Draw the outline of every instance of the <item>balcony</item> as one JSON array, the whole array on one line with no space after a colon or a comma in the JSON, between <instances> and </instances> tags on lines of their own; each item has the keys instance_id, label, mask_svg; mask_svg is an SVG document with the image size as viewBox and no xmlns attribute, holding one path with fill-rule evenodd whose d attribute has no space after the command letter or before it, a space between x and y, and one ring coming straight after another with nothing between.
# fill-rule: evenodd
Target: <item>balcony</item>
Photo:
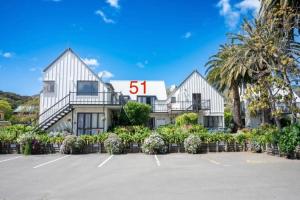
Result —
<instances>
[{"instance_id":1,"label":"balcony","mask_svg":"<svg viewBox=\"0 0 300 200\"><path fill-rule=\"evenodd\" d=\"M196 112L206 110L210 110L211 105L210 104L210 100L202 100L201 103L195 104L195 102L189 101L178 101L175 103L156 103L152 105L152 112L158 113L160 112L162 113L176 111L187 111Z\"/></svg>"},{"instance_id":2,"label":"balcony","mask_svg":"<svg viewBox=\"0 0 300 200\"><path fill-rule=\"evenodd\" d=\"M85 94L81 93L79 94L75 92L70 92L69 101L71 105L120 105L124 104L124 101L122 93L118 92L107 92L87 93Z\"/></svg>"}]
</instances>

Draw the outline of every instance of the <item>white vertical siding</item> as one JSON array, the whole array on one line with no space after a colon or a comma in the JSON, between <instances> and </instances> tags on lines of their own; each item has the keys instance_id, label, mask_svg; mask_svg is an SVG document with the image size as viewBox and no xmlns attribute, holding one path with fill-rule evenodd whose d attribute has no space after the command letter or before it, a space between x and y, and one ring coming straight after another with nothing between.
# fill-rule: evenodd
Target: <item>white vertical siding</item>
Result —
<instances>
[{"instance_id":1,"label":"white vertical siding","mask_svg":"<svg viewBox=\"0 0 300 200\"><path fill-rule=\"evenodd\" d=\"M201 99L204 100L210 100L210 107L211 105L210 115L218 114L223 115L224 111L224 98L206 81L199 73L195 71L190 75L175 92L172 96L172 97L176 97L176 101L192 101L192 94L195 93L201 93Z\"/></svg>"},{"instance_id":2,"label":"white vertical siding","mask_svg":"<svg viewBox=\"0 0 300 200\"><path fill-rule=\"evenodd\" d=\"M63 98L71 92L76 92L77 82L78 80L95 81L99 81L98 91L101 92L104 90L107 91L107 88L91 70L69 49L62 54L59 59L55 61L52 65L48 67L44 73L43 78L44 81L55 81L55 94L45 94L42 92L40 96L41 101L40 106L40 113L41 113L50 107Z\"/></svg>"}]
</instances>

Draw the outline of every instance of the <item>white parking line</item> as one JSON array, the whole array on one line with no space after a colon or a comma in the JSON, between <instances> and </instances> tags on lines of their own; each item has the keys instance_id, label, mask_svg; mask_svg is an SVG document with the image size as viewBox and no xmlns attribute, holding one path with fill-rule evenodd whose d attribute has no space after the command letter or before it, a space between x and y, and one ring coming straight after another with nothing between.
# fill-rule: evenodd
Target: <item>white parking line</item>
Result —
<instances>
[{"instance_id":1,"label":"white parking line","mask_svg":"<svg viewBox=\"0 0 300 200\"><path fill-rule=\"evenodd\" d=\"M202 157L203 159L207 160L212 163L218 165L222 164L221 163L214 160L208 158Z\"/></svg>"},{"instance_id":2,"label":"white parking line","mask_svg":"<svg viewBox=\"0 0 300 200\"><path fill-rule=\"evenodd\" d=\"M114 155L109 156L108 158L98 165L98 168L102 167L102 166L108 162L113 156Z\"/></svg>"},{"instance_id":3,"label":"white parking line","mask_svg":"<svg viewBox=\"0 0 300 200\"><path fill-rule=\"evenodd\" d=\"M41 167L46 165L57 161L65 158L70 156L72 155L67 155L62 157L46 162L33 167L34 169L37 168Z\"/></svg>"},{"instance_id":4,"label":"white parking line","mask_svg":"<svg viewBox=\"0 0 300 200\"><path fill-rule=\"evenodd\" d=\"M0 163L12 160L17 159L23 156L18 156L16 157L15 157L3 160L0 160Z\"/></svg>"},{"instance_id":5,"label":"white parking line","mask_svg":"<svg viewBox=\"0 0 300 200\"><path fill-rule=\"evenodd\" d=\"M157 166L160 166L160 162L156 154L154 155L156 162Z\"/></svg>"},{"instance_id":6,"label":"white parking line","mask_svg":"<svg viewBox=\"0 0 300 200\"><path fill-rule=\"evenodd\" d=\"M267 161L263 161L253 160L246 160L247 163L252 164L258 164L269 163Z\"/></svg>"}]
</instances>

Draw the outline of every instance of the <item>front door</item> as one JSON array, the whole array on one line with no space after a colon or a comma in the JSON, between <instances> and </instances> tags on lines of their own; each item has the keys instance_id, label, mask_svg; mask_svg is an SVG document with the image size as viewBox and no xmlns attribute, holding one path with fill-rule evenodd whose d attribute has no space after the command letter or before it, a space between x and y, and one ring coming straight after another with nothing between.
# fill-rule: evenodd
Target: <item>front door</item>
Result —
<instances>
[{"instance_id":1,"label":"front door","mask_svg":"<svg viewBox=\"0 0 300 200\"><path fill-rule=\"evenodd\" d=\"M197 111L201 110L201 93L193 93L192 95L192 99L193 111Z\"/></svg>"}]
</instances>

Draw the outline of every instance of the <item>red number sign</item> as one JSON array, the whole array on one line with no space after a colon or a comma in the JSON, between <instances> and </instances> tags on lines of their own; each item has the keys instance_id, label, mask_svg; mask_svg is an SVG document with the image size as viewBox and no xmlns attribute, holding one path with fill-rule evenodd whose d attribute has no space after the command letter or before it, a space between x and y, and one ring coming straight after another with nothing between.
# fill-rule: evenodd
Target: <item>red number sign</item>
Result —
<instances>
[{"instance_id":1,"label":"red number sign","mask_svg":"<svg viewBox=\"0 0 300 200\"><path fill-rule=\"evenodd\" d=\"M130 81L130 93L133 94L137 94L139 90L138 83L138 81ZM143 94L146 94L146 81L143 81L140 85L144 86L143 87Z\"/></svg>"}]
</instances>

